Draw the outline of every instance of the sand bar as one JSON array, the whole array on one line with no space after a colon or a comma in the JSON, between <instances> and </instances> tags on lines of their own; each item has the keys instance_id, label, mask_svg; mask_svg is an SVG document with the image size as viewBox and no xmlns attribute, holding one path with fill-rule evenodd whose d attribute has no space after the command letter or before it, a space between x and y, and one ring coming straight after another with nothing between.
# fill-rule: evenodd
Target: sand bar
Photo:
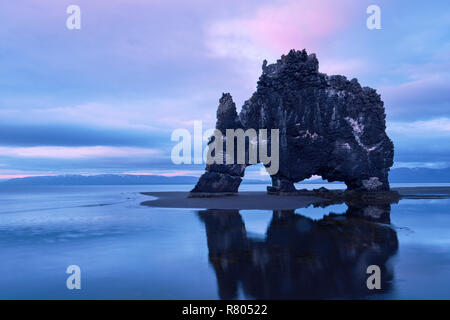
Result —
<instances>
[{"instance_id":1,"label":"sand bar","mask_svg":"<svg viewBox=\"0 0 450 320\"><path fill-rule=\"evenodd\" d=\"M188 192L143 192L142 194L156 198L151 200L143 202L142 205L153 207L176 208L216 209L231 209L276 210L274 209L285 210L307 207L312 204L317 204L325 200L320 198L309 196L289 196L269 195L265 192L240 192L236 195L228 196L205 198L188 198ZM402 188L394 188L393 190L398 191L403 198L412 199L435 199L450 198L450 187L404 187Z\"/></svg>"}]
</instances>

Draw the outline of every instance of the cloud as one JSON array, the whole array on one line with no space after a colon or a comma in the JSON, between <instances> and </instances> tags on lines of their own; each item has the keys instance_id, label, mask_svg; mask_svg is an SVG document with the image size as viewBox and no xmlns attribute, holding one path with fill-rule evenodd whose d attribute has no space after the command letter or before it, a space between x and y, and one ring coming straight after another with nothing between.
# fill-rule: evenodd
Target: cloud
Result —
<instances>
[{"instance_id":1,"label":"cloud","mask_svg":"<svg viewBox=\"0 0 450 320\"><path fill-rule=\"evenodd\" d=\"M306 49L308 53L317 53L320 63L320 71L331 74L342 73L348 76L357 76L369 70L369 64L361 57L355 58L347 53L336 52L336 43L340 43L341 37L352 24L358 23L358 13L365 12L363 5L346 0L341 1L323 0L310 1L302 0L279 0L268 2L260 2L253 8L244 12L240 12L229 17L214 20L206 24L204 42L210 58L220 59L219 63L226 65L228 69L227 73L240 85L232 92L234 97L237 90L239 99L243 101L247 99L255 89L256 79L260 77L262 61L266 59L270 64L279 59L282 54L286 54L292 49L302 50ZM241 94L239 87L246 89L245 94Z\"/></svg>"},{"instance_id":2,"label":"cloud","mask_svg":"<svg viewBox=\"0 0 450 320\"><path fill-rule=\"evenodd\" d=\"M171 0L78 0L82 13L82 30L70 31L65 27L66 9L72 0L29 0L25 2L6 1L0 2L0 38L2 57L0 61L0 145L9 155L0 153L2 168L22 169L25 173L38 174L44 172L108 172L174 170L169 157L163 159L161 155L169 152L171 145L169 132L175 128L192 129L193 120L204 120L204 129L214 125L218 99L223 91L232 93L238 109L254 90L263 58L272 62L291 48L304 49L318 54L321 72L359 77L362 82L380 90L388 115L388 126L396 147L396 161L411 162L445 161L450 155L448 148L449 86L450 49L447 32L449 20L445 1L437 1L431 6L425 3L412 6L406 1L381 1L383 30L368 31L365 27L367 1L301 0L243 1ZM42 156L44 151L52 153L58 158L33 158L32 154ZM148 155L143 150L161 150L159 154ZM83 157L70 158L80 151ZM95 150L97 146L110 149Z\"/></svg>"},{"instance_id":3,"label":"cloud","mask_svg":"<svg viewBox=\"0 0 450 320\"><path fill-rule=\"evenodd\" d=\"M237 2L233 0L223 4L202 0L189 1L99 0L77 0L82 16L82 30L67 30L65 23L67 6L74 3L69 0L31 0L24 2L1 1L0 6L0 18L2 25L0 32L1 53L0 66L2 73L0 80L0 107L9 107L13 105L42 105L44 100L50 100L49 105L81 105L91 101L134 101L140 99L171 97L183 95L187 92L203 92L207 83L211 89L212 78L220 82L217 72L211 72L211 66L205 57L201 33L204 22L214 18L215 9Z\"/></svg>"},{"instance_id":4,"label":"cloud","mask_svg":"<svg viewBox=\"0 0 450 320\"><path fill-rule=\"evenodd\" d=\"M396 168L420 168L439 169L444 169L449 167L450 166L450 162L396 162L393 167Z\"/></svg>"},{"instance_id":5,"label":"cloud","mask_svg":"<svg viewBox=\"0 0 450 320\"><path fill-rule=\"evenodd\" d=\"M257 8L248 15L240 18L233 18L217 21L208 26L206 42L211 54L220 57L231 57L237 59L245 59L261 61L265 58L276 59L282 53L287 53L291 48L301 49L305 48L309 51L317 51L330 37L339 33L348 25L355 7L351 7L349 1L340 1L318 0L313 2L288 0L286 1L277 1L271 4L264 4Z\"/></svg>"},{"instance_id":6,"label":"cloud","mask_svg":"<svg viewBox=\"0 0 450 320\"><path fill-rule=\"evenodd\" d=\"M390 122L388 128L388 134L398 135L406 138L417 137L424 137L430 139L436 137L450 137L450 118L443 117L431 120L421 120L410 122Z\"/></svg>"},{"instance_id":7,"label":"cloud","mask_svg":"<svg viewBox=\"0 0 450 320\"><path fill-rule=\"evenodd\" d=\"M194 121L201 120L205 129L215 126L215 112L218 104L219 92L209 93L202 93L192 93L188 96L181 97L159 98L134 101L110 103L91 102L74 106L38 107L19 108L5 107L0 109L0 145L11 145L26 146L35 145L86 146L90 145L133 146L147 146L164 145L170 142L170 132L177 128L185 128L192 131Z\"/></svg>"},{"instance_id":8,"label":"cloud","mask_svg":"<svg viewBox=\"0 0 450 320\"><path fill-rule=\"evenodd\" d=\"M450 76L447 70L450 70L450 49L443 44L437 53L430 53L423 59L414 63L403 63L397 66L392 71L386 70L385 74L396 81L388 85L381 86L377 89L385 102L386 109L390 118L396 120L408 120L429 119L441 117L450 117ZM423 39L425 43L427 39Z\"/></svg>"},{"instance_id":9,"label":"cloud","mask_svg":"<svg viewBox=\"0 0 450 320\"><path fill-rule=\"evenodd\" d=\"M21 178L31 177L48 176L54 176L57 174L25 174L27 173L19 174L2 174L0 171L0 180L10 179Z\"/></svg>"},{"instance_id":10,"label":"cloud","mask_svg":"<svg viewBox=\"0 0 450 320\"><path fill-rule=\"evenodd\" d=\"M157 131L148 131L140 129L129 129L109 127L91 126L57 122L53 124L22 122L17 119L8 122L3 119L0 122L0 146L19 146L23 147L38 146L96 146L100 145L111 146L127 146L152 147L161 146L168 143L170 135L166 133Z\"/></svg>"},{"instance_id":11,"label":"cloud","mask_svg":"<svg viewBox=\"0 0 450 320\"><path fill-rule=\"evenodd\" d=\"M435 74L429 76L395 85L384 87L380 87L378 91L380 92L385 104L388 115L395 119L414 119L427 117L428 118L443 116L450 117L450 78L439 74Z\"/></svg>"},{"instance_id":12,"label":"cloud","mask_svg":"<svg viewBox=\"0 0 450 320\"><path fill-rule=\"evenodd\" d=\"M4 156L24 158L41 158L64 159L102 158L118 158L129 157L154 156L160 154L160 151L155 149L134 148L128 147L112 147L104 146L82 147L68 147L44 146L42 147L0 147L0 153L4 158Z\"/></svg>"},{"instance_id":13,"label":"cloud","mask_svg":"<svg viewBox=\"0 0 450 320\"><path fill-rule=\"evenodd\" d=\"M394 143L395 151L395 163L434 163L436 167L440 163L447 163L450 156L450 145L448 142L450 138L450 118L436 118L438 119L411 121L413 122L399 121L393 121L388 123L388 134ZM431 168L431 165L426 166Z\"/></svg>"}]
</instances>

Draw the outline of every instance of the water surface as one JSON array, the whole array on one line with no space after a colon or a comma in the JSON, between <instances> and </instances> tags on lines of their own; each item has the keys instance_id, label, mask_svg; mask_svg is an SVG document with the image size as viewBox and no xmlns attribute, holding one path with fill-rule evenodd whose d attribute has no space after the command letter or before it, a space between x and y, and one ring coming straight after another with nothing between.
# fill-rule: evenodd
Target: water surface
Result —
<instances>
[{"instance_id":1,"label":"water surface","mask_svg":"<svg viewBox=\"0 0 450 320\"><path fill-rule=\"evenodd\" d=\"M450 299L450 199L404 199L388 208L350 208L343 204L320 208L311 207L294 210L275 211L263 210L211 210L169 209L144 207L139 204L147 199L140 191L186 191L190 186L2 186L0 190L0 299L214 299L297 298ZM382 290L370 292L366 286L366 267L371 264L379 265L382 272ZM67 290L66 285L66 268L70 265L81 266L82 290ZM265 186L242 185L243 190L263 190Z\"/></svg>"}]
</instances>

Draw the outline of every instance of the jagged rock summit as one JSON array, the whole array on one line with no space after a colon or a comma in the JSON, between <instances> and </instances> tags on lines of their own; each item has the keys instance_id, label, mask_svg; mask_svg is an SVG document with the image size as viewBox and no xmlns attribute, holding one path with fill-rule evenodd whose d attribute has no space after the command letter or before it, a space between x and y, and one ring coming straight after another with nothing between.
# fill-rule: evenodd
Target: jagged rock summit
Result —
<instances>
[{"instance_id":1,"label":"jagged rock summit","mask_svg":"<svg viewBox=\"0 0 450 320\"><path fill-rule=\"evenodd\" d=\"M272 176L272 187L268 188L271 192L295 192L294 184L317 174L329 181L342 181L346 183L348 190L365 191L389 191L388 172L393 163L394 147L385 130L385 113L383 102L375 89L360 86L357 79L348 80L345 76L337 75L330 76L319 72L319 63L314 53L309 55L304 51L291 50L288 55L284 55L275 63L269 65L264 61L256 92L245 102L239 115L230 94L223 94L217 112L216 128L225 134L225 129L279 129L279 171ZM206 171L200 178L192 193L236 193L248 164L212 164L206 166Z\"/></svg>"}]
</instances>

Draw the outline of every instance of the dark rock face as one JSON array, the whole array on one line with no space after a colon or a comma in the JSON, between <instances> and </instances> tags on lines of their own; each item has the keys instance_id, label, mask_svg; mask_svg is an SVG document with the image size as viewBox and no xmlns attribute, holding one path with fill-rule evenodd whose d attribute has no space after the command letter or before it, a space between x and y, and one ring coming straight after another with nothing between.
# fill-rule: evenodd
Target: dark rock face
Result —
<instances>
[{"instance_id":1,"label":"dark rock face","mask_svg":"<svg viewBox=\"0 0 450 320\"><path fill-rule=\"evenodd\" d=\"M223 94L218 108L216 128L225 134L224 129L279 129L279 171L272 176L272 191L290 192L295 190L294 183L318 175L329 181L344 181L349 190L368 191L389 191L388 172L393 163L394 147L385 130L385 113L383 103L374 89L361 86L356 79L348 80L343 76L337 75L329 76L318 71L319 64L315 55L300 51L291 50L288 55L284 56L274 64L269 65L264 61L256 92L245 103L239 115L230 94ZM193 192L237 192L247 164L239 165L207 165L205 174L201 177Z\"/></svg>"},{"instance_id":2,"label":"dark rock face","mask_svg":"<svg viewBox=\"0 0 450 320\"><path fill-rule=\"evenodd\" d=\"M237 192L240 184L244 175L246 164L235 164L231 165L214 163L206 166L206 173L201 176L195 187L192 191L194 193L233 193ZM234 103L230 94L226 93L220 98L217 113L216 129L221 131L224 136L227 129L243 129L242 124L237 113L235 103ZM226 152L225 142L223 149ZM224 153L223 159L225 159L225 155Z\"/></svg>"}]
</instances>

